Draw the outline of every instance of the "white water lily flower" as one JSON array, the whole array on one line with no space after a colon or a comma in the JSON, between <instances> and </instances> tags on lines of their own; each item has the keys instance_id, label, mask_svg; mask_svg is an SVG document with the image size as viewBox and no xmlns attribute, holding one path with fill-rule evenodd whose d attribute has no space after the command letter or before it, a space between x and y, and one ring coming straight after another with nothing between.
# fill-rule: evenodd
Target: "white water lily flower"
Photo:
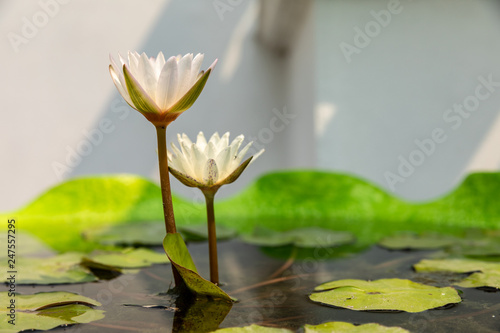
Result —
<instances>
[{"instance_id":1,"label":"white water lily flower","mask_svg":"<svg viewBox=\"0 0 500 333\"><path fill-rule=\"evenodd\" d=\"M264 149L242 162L245 155L251 146L253 142L248 143L243 149L239 150L244 140L244 135L239 135L229 145L229 131L220 137L218 133L213 134L209 141L206 140L204 135L201 131L198 135L196 143L193 143L186 134L178 134L178 138L180 149L171 143L172 151L168 151L169 170L177 179L185 185L205 189L217 190L220 186L234 182L241 174L248 165L264 152Z\"/></svg>"},{"instance_id":2,"label":"white water lily flower","mask_svg":"<svg viewBox=\"0 0 500 333\"><path fill-rule=\"evenodd\" d=\"M166 126L174 120L184 111L191 107L201 93L210 74L216 64L217 60L205 71L200 71L204 55L198 53L193 59L193 54L189 53L183 56L172 56L166 61L161 51L156 58L149 58L144 52L140 55L136 52L128 52L128 61L119 56L120 64L119 66L110 55L110 73L116 87L122 96L130 106L140 112L156 126Z\"/></svg>"}]
</instances>

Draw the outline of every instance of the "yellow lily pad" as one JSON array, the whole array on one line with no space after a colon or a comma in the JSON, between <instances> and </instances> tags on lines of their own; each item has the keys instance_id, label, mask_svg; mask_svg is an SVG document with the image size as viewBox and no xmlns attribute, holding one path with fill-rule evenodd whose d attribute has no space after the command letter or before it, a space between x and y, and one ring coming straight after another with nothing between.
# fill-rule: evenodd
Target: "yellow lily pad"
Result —
<instances>
[{"instance_id":1,"label":"yellow lily pad","mask_svg":"<svg viewBox=\"0 0 500 333\"><path fill-rule=\"evenodd\" d=\"M67 292L47 292L30 295L25 295L15 294L15 296L9 295L8 292L0 292L0 303L5 305L15 304L15 315L13 315L9 308L3 306L0 310L0 315L2 318L0 322L0 332L13 333L28 330L49 330L59 326L63 326L81 323L88 323L104 318L104 311L92 309L92 306L100 306L100 303L90 298Z\"/></svg>"},{"instance_id":2,"label":"yellow lily pad","mask_svg":"<svg viewBox=\"0 0 500 333\"><path fill-rule=\"evenodd\" d=\"M329 322L318 325L304 325L304 333L367 333L409 333L411 332L400 327L388 327L384 326L374 323L365 324L361 325L356 325L349 323L336 321L338 322Z\"/></svg>"},{"instance_id":3,"label":"yellow lily pad","mask_svg":"<svg viewBox=\"0 0 500 333\"><path fill-rule=\"evenodd\" d=\"M440 307L447 305L461 302L461 299L456 290L450 287L440 288L426 285L403 279L383 279L371 281L349 279L329 282L321 285L315 288L315 292L309 296L312 301L327 305L335 306L358 311L377 310L394 311L402 311L414 313Z\"/></svg>"}]
</instances>

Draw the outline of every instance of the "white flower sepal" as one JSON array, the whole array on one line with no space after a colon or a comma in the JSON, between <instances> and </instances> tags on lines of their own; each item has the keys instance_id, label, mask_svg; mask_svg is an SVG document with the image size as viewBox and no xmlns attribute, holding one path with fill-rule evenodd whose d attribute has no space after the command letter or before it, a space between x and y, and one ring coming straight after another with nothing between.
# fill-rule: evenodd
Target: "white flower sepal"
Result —
<instances>
[{"instance_id":1,"label":"white flower sepal","mask_svg":"<svg viewBox=\"0 0 500 333\"><path fill-rule=\"evenodd\" d=\"M117 89L130 106L140 112L151 122L156 126L165 126L172 122L184 111L191 107L199 96L211 72L216 64L217 60L205 71L200 71L204 55L198 53L193 59L193 54L189 53L183 56L172 56L166 61L161 51L156 58L149 58L144 52L140 55L136 52L128 52L128 61L119 56L120 65L110 56L110 74Z\"/></svg>"},{"instance_id":2,"label":"white flower sepal","mask_svg":"<svg viewBox=\"0 0 500 333\"><path fill-rule=\"evenodd\" d=\"M243 149L239 150L244 140L244 135L237 136L229 145L229 131L221 137L215 132L207 143L204 134L200 132L195 143L192 142L186 134L178 135L179 149L172 143L172 151L168 151L169 171L183 184L190 187L198 187L204 191L209 190L215 193L220 186L234 182L238 178L248 165L264 152L264 149L242 162L245 155L251 146L253 142L248 143Z\"/></svg>"}]
</instances>

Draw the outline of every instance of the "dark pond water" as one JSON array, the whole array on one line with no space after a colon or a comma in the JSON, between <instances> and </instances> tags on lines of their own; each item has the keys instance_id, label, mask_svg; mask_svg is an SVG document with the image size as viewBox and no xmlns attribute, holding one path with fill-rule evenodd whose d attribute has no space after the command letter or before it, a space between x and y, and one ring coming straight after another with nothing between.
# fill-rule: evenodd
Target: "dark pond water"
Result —
<instances>
[{"instance_id":1,"label":"dark pond water","mask_svg":"<svg viewBox=\"0 0 500 333\"><path fill-rule=\"evenodd\" d=\"M282 248L278 250L264 249L233 240L219 243L219 262L223 289L240 300L230 308L224 303L201 301L185 304L168 294L158 295L168 290L172 282L170 265L157 265L141 270L136 274L125 274L111 280L94 283L37 287L19 286L19 292L28 293L57 290L75 292L100 301L103 305L100 309L105 310L105 318L93 323L56 329L52 332L200 332L220 327L242 326L253 323L267 326L288 328L295 330L306 324L318 324L329 321L344 321L360 324L373 322L389 326L400 326L414 332L500 332L500 293L474 289L462 289L462 303L452 307L413 314L401 312L361 312L319 305L309 301L307 296L316 285L332 280L351 278L359 279L404 278L437 286L447 286L457 276L425 275L414 273L410 266L433 252L418 252L388 251L375 246L353 255L333 258L324 250L295 253L297 260L287 260L287 256L294 252L291 248ZM190 243L189 248L202 276L208 276L207 243ZM162 306L145 308L132 305L151 305Z\"/></svg>"}]
</instances>

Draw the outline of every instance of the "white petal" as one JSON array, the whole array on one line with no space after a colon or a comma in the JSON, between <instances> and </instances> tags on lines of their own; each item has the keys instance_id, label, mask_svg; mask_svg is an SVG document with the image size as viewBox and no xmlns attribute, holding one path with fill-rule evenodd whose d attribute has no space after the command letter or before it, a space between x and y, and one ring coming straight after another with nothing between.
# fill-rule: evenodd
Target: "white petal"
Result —
<instances>
[{"instance_id":1,"label":"white petal","mask_svg":"<svg viewBox=\"0 0 500 333\"><path fill-rule=\"evenodd\" d=\"M228 132L226 132L221 138L216 147L220 151L222 150L229 145L229 137L230 133Z\"/></svg>"},{"instance_id":2,"label":"white petal","mask_svg":"<svg viewBox=\"0 0 500 333\"><path fill-rule=\"evenodd\" d=\"M207 159L205 155L202 151L200 151L196 144L192 144L192 149L193 155L191 159L193 168L193 177L201 181L203 181L203 175L204 169Z\"/></svg>"},{"instance_id":3,"label":"white petal","mask_svg":"<svg viewBox=\"0 0 500 333\"><path fill-rule=\"evenodd\" d=\"M111 68L110 66L110 73L113 81L115 85L119 92L129 105L134 105L132 102L124 81L123 75L120 76L115 70L113 66L113 64Z\"/></svg>"},{"instance_id":4,"label":"white petal","mask_svg":"<svg viewBox=\"0 0 500 333\"><path fill-rule=\"evenodd\" d=\"M133 76L140 82L143 83L140 80L138 73L139 72L138 67L138 58L131 52L129 52L128 55L128 67Z\"/></svg>"},{"instance_id":5,"label":"white petal","mask_svg":"<svg viewBox=\"0 0 500 333\"><path fill-rule=\"evenodd\" d=\"M204 135L202 131L201 130L198 134L196 144L199 148L200 150L204 151L207 145L207 142Z\"/></svg>"},{"instance_id":6,"label":"white petal","mask_svg":"<svg viewBox=\"0 0 500 333\"><path fill-rule=\"evenodd\" d=\"M220 138L218 132L215 132L211 137L209 140L209 142L211 142L215 144L216 146L220 140Z\"/></svg>"},{"instance_id":7,"label":"white petal","mask_svg":"<svg viewBox=\"0 0 500 333\"><path fill-rule=\"evenodd\" d=\"M197 54L194 58L192 62L191 69L191 74L189 82L189 85L192 86L197 81L199 74L201 70L201 66L204 58L204 54Z\"/></svg>"},{"instance_id":8,"label":"white petal","mask_svg":"<svg viewBox=\"0 0 500 333\"><path fill-rule=\"evenodd\" d=\"M185 133L183 133L182 136L182 140L186 142L187 144L192 145L192 143L193 143Z\"/></svg>"},{"instance_id":9,"label":"white petal","mask_svg":"<svg viewBox=\"0 0 500 333\"><path fill-rule=\"evenodd\" d=\"M178 81L177 80L178 75L177 62L175 57L170 57L167 61L160 74L158 82L157 93L157 103L161 109L165 110L174 104L178 100L174 100L176 95Z\"/></svg>"},{"instance_id":10,"label":"white petal","mask_svg":"<svg viewBox=\"0 0 500 333\"><path fill-rule=\"evenodd\" d=\"M209 142L204 150L205 154L207 157L208 158L215 158L218 154L219 152L213 142Z\"/></svg>"},{"instance_id":11,"label":"white petal","mask_svg":"<svg viewBox=\"0 0 500 333\"><path fill-rule=\"evenodd\" d=\"M230 145L232 154L233 154L233 157L235 157L237 152L239 149L244 140L244 135L239 135L234 139Z\"/></svg>"},{"instance_id":12,"label":"white petal","mask_svg":"<svg viewBox=\"0 0 500 333\"><path fill-rule=\"evenodd\" d=\"M144 89L153 100L156 101L156 91L157 81L155 71L149 59L145 53L142 53L139 63L139 70L141 71L143 80L141 84Z\"/></svg>"},{"instance_id":13,"label":"white petal","mask_svg":"<svg viewBox=\"0 0 500 333\"><path fill-rule=\"evenodd\" d=\"M177 98L179 99L186 94L186 93L191 87L190 83L191 77L191 68L193 56L192 54L187 54L183 57L182 57L178 64L178 77L179 81L178 85L179 85L177 93Z\"/></svg>"},{"instance_id":14,"label":"white petal","mask_svg":"<svg viewBox=\"0 0 500 333\"><path fill-rule=\"evenodd\" d=\"M216 162L219 170L219 174L220 178L224 178L232 172L234 170L229 167L233 159L231 155L231 147L226 147L226 148L219 152L215 159Z\"/></svg>"},{"instance_id":15,"label":"white petal","mask_svg":"<svg viewBox=\"0 0 500 333\"><path fill-rule=\"evenodd\" d=\"M241 162L243 158L253 143L253 141L249 143L237 154L237 155L234 159L233 163L238 164L238 166Z\"/></svg>"},{"instance_id":16,"label":"white petal","mask_svg":"<svg viewBox=\"0 0 500 333\"><path fill-rule=\"evenodd\" d=\"M191 159L188 160L184 154L172 143L171 142L171 146L175 156L173 160L175 165L175 169L186 174L190 175L193 173L193 169L191 163Z\"/></svg>"},{"instance_id":17,"label":"white petal","mask_svg":"<svg viewBox=\"0 0 500 333\"><path fill-rule=\"evenodd\" d=\"M259 152L254 155L253 156L252 160L250 161L249 165L253 163L257 158L265 152L265 149L261 149Z\"/></svg>"},{"instance_id":18,"label":"white petal","mask_svg":"<svg viewBox=\"0 0 500 333\"><path fill-rule=\"evenodd\" d=\"M156 79L158 80L160 74L165 64L165 60L164 56L162 52L159 52L157 58L156 57L155 69Z\"/></svg>"}]
</instances>

